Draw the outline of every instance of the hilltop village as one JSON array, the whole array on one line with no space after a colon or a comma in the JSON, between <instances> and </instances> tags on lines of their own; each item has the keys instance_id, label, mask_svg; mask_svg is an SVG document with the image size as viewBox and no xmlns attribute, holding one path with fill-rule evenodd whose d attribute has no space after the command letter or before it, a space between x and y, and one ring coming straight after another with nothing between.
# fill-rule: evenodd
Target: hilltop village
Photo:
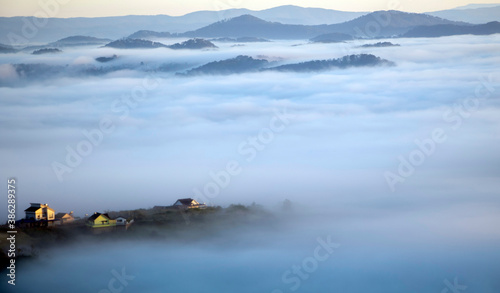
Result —
<instances>
[{"instance_id":1,"label":"hilltop village","mask_svg":"<svg viewBox=\"0 0 500 293\"><path fill-rule=\"evenodd\" d=\"M246 226L259 227L263 229L273 229L277 225L276 216L261 206L256 204L248 205L234 204L225 208L218 206L208 206L191 198L183 198L175 201L172 205L164 206L154 206L153 208L122 211L95 212L82 218L75 216L73 212L57 212L47 204L37 203L31 203L29 207L24 210L25 215L23 219L16 221L16 255L18 259L38 257L51 249L58 249L65 245L121 240L140 241L147 239L161 241L196 241L216 237L220 231L227 231L233 229L240 230ZM2 266L8 262L7 254L9 245L6 241L9 229L7 225L2 225L0 229L0 262ZM282 207L283 211L291 211L291 201L285 200Z\"/></svg>"},{"instance_id":2,"label":"hilltop village","mask_svg":"<svg viewBox=\"0 0 500 293\"><path fill-rule=\"evenodd\" d=\"M31 203L29 207L24 210L26 218L16 221L16 226L20 228L39 227L55 227L63 225L76 225L85 226L92 229L107 230L101 228L121 228L128 229L134 222L134 214L129 211L123 213L127 215L116 215L116 212L107 212L103 213L97 212L89 216L88 214L83 218L75 217L73 211L67 213L62 211L58 213L47 204L35 203ZM193 209L207 209L206 205L191 198L178 199L172 206L155 206L149 214L169 212L179 212L184 213L188 210Z\"/></svg>"}]
</instances>

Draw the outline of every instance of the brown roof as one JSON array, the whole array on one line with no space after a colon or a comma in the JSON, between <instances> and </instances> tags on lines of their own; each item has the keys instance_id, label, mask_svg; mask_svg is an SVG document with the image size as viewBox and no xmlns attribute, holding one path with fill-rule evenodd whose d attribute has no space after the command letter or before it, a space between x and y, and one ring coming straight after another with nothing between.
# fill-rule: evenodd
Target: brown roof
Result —
<instances>
[{"instance_id":1,"label":"brown roof","mask_svg":"<svg viewBox=\"0 0 500 293\"><path fill-rule=\"evenodd\" d=\"M55 216L55 218L61 218L67 215L71 216L71 217L73 216L67 213L57 213Z\"/></svg>"}]
</instances>

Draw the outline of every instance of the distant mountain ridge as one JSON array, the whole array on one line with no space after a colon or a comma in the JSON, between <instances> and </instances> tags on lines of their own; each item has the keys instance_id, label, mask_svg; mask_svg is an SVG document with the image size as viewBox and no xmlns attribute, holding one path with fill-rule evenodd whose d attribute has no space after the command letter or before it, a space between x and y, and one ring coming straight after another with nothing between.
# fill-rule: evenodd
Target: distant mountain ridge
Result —
<instances>
[{"instance_id":1,"label":"distant mountain ridge","mask_svg":"<svg viewBox=\"0 0 500 293\"><path fill-rule=\"evenodd\" d=\"M483 24L489 22L496 21L500 21L500 4L494 4L485 8L483 5L475 6L471 6L469 5L462 8L432 12L428 12L427 14L451 20L458 21L462 21L475 24Z\"/></svg>"},{"instance_id":2,"label":"distant mountain ridge","mask_svg":"<svg viewBox=\"0 0 500 293\"><path fill-rule=\"evenodd\" d=\"M199 11L180 16L157 15L145 16L138 15L111 17L80 18L57 18L41 19L33 17L0 17L0 43L13 46L34 46L73 35L85 36L90 35L99 38L116 39L127 36L138 31L167 31L173 34L196 30L222 20L236 17L247 14L272 22L279 22L285 24L308 25L326 25L337 24L352 20L368 14L370 12L348 12L317 8L305 8L287 5L259 11L254 11L246 9L230 9L219 11ZM482 23L498 20L499 12L499 7L468 9L454 9L427 13L432 15L455 21L461 21L475 23ZM24 36L23 31L31 29L38 32L29 36ZM36 27L37 23L46 23L44 27ZM144 36L134 36L134 38L144 38Z\"/></svg>"},{"instance_id":3,"label":"distant mountain ridge","mask_svg":"<svg viewBox=\"0 0 500 293\"><path fill-rule=\"evenodd\" d=\"M280 22L292 24L313 25L339 23L350 20L369 12L348 12L317 8L305 8L288 5L257 11L246 9L228 9L220 11L199 11L180 16L158 15L139 15L86 18L82 17L68 18L49 18L50 21L30 16L22 17L0 17L0 43L16 46L34 46L40 43L45 43L72 35L90 35L100 38L116 39L127 36L135 32L143 30L156 31L167 31L171 33L182 33L200 28L222 20L248 14L274 22ZM27 38L23 37L23 31L28 26L37 29L37 33ZM38 29L35 24L47 22L43 28ZM13 34L22 38L12 38ZM139 39L144 36L134 36Z\"/></svg>"},{"instance_id":4,"label":"distant mountain ridge","mask_svg":"<svg viewBox=\"0 0 500 293\"><path fill-rule=\"evenodd\" d=\"M320 36L326 34L339 33L361 38L388 37L399 35L407 32L411 29L418 26L428 26L442 24L468 25L465 23L455 22L436 17L423 14L412 13L408 13L397 11L377 11L344 23L329 25L317 25L313 26L297 25L292 25L266 21L250 15L245 15L233 18L228 20L220 21L194 31L186 32L181 36L192 37L212 38L221 37L227 37L231 38L244 36L273 39L308 39Z\"/></svg>"},{"instance_id":5,"label":"distant mountain ridge","mask_svg":"<svg viewBox=\"0 0 500 293\"><path fill-rule=\"evenodd\" d=\"M464 10L473 9L484 8L488 8L500 6L500 3L493 3L489 4L470 4L453 8L452 10Z\"/></svg>"},{"instance_id":6,"label":"distant mountain ridge","mask_svg":"<svg viewBox=\"0 0 500 293\"><path fill-rule=\"evenodd\" d=\"M414 28L405 34L404 33L403 37L437 37L459 35L464 35L468 34L475 35L489 35L497 33L500 33L500 22L494 21L496 22L490 22L486 24L477 25L469 26L445 25L437 25L428 27L422 26Z\"/></svg>"},{"instance_id":7,"label":"distant mountain ridge","mask_svg":"<svg viewBox=\"0 0 500 293\"><path fill-rule=\"evenodd\" d=\"M8 45L0 44L0 53L16 53L17 51L17 50Z\"/></svg>"}]
</instances>

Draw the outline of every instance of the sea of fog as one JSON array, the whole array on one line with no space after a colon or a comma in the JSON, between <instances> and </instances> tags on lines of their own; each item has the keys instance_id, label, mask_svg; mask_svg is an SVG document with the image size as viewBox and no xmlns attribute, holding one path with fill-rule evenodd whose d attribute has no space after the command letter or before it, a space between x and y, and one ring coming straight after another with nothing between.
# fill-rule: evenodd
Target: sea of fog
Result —
<instances>
[{"instance_id":1,"label":"sea of fog","mask_svg":"<svg viewBox=\"0 0 500 293\"><path fill-rule=\"evenodd\" d=\"M24 53L0 55L0 77L10 85L0 88L0 178L17 177L19 219L30 202L47 203L58 212L74 211L79 217L97 211L134 209L173 204L177 198L194 197L210 205L249 204L255 202L274 210L287 198L305 212L284 227L264 232L256 228L187 243L167 241L100 242L53 249L49 254L21 265L17 273L19 292L33 292L26 288L37 288L37 292L289 292L499 292L500 254L500 212L500 73L500 34L489 36L463 36L429 39L391 39L401 47L358 48L369 41L340 44L309 44L305 41L279 41L234 47L226 43L215 43L221 48L212 51L122 50L103 48L66 49L62 54L37 56ZM257 73L223 76L178 77L171 73L147 73L135 70L122 70L99 76L52 78L25 82L8 64L45 63L60 65L96 65L95 57L118 55L117 64L154 64L178 62L196 66L212 61L247 55L287 63L334 58L360 53L370 53L397 63L395 67L354 68L312 73ZM319 237L329 237L340 245L322 262L315 255ZM308 278L293 273L293 265L306 266ZM79 148L84 153L79 160L67 156ZM111 281L120 273L134 278ZM1 210L0 219L6 219L6 210ZM6 180L2 180L0 187L6 191Z\"/></svg>"},{"instance_id":2,"label":"sea of fog","mask_svg":"<svg viewBox=\"0 0 500 293\"><path fill-rule=\"evenodd\" d=\"M66 246L55 247L33 260L25 261L18 265L15 292L48 292L101 292L250 292L374 292L379 293L420 292L498 292L500 268L499 234L493 230L485 228L499 222L499 217L490 218L484 215L493 212L486 207L477 208L475 213L464 207L425 213L410 211L392 213L373 209L343 211L291 214L266 224L214 232L196 240L174 239L99 240ZM3 281L2 288L9 288Z\"/></svg>"}]
</instances>

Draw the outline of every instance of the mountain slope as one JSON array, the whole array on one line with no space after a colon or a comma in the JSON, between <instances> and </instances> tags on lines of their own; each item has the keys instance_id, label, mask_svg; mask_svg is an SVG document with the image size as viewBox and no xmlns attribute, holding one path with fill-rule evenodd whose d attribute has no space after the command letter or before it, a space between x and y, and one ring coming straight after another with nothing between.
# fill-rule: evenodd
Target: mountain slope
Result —
<instances>
[{"instance_id":1,"label":"mountain slope","mask_svg":"<svg viewBox=\"0 0 500 293\"><path fill-rule=\"evenodd\" d=\"M63 47L78 46L95 45L99 45L107 43L111 41L110 39L97 38L88 36L70 36L49 44L46 46L55 47Z\"/></svg>"},{"instance_id":2,"label":"mountain slope","mask_svg":"<svg viewBox=\"0 0 500 293\"><path fill-rule=\"evenodd\" d=\"M10 46L2 44L0 44L0 53L15 53L18 51L16 50Z\"/></svg>"},{"instance_id":3,"label":"mountain slope","mask_svg":"<svg viewBox=\"0 0 500 293\"><path fill-rule=\"evenodd\" d=\"M245 37L252 37L272 39L294 39L309 38L322 31L317 29L317 26L291 25L284 24L273 22L269 22L250 15L243 15L229 20L221 21L191 32L187 32L182 35L189 37L203 37L207 38L226 37L232 38Z\"/></svg>"},{"instance_id":4,"label":"mountain slope","mask_svg":"<svg viewBox=\"0 0 500 293\"><path fill-rule=\"evenodd\" d=\"M449 25L443 25L427 26L417 27L404 34L403 37L437 37L457 35L463 35L467 34L478 35L489 35L493 34L500 33L500 22L490 22L485 24L469 26Z\"/></svg>"},{"instance_id":5,"label":"mountain slope","mask_svg":"<svg viewBox=\"0 0 500 293\"><path fill-rule=\"evenodd\" d=\"M344 23L331 25L327 26L330 31L344 33L363 38L386 37L402 34L417 26L426 26L444 24L459 24L463 25L467 24L448 20L424 14L414 13L409 13L391 10L389 11L377 11L350 21Z\"/></svg>"}]
</instances>

